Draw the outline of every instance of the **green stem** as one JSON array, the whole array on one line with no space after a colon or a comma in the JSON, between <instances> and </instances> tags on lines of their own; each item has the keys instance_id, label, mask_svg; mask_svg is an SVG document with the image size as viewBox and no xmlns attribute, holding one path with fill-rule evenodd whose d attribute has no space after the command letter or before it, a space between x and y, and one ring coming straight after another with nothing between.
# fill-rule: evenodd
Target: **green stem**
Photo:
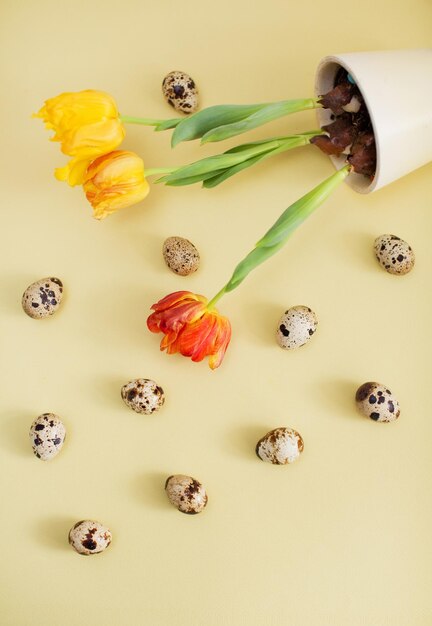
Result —
<instances>
[{"instance_id":1,"label":"green stem","mask_svg":"<svg viewBox=\"0 0 432 626\"><path fill-rule=\"evenodd\" d=\"M145 171L145 175L146 177L158 174L169 174L179 168L175 167L171 167L169 168L150 168Z\"/></svg>"},{"instance_id":2,"label":"green stem","mask_svg":"<svg viewBox=\"0 0 432 626\"><path fill-rule=\"evenodd\" d=\"M121 117L120 115L120 121L124 123L139 124L149 126L156 126L162 122L164 120L158 120L146 118L137 117L129 116L122 115Z\"/></svg>"},{"instance_id":3,"label":"green stem","mask_svg":"<svg viewBox=\"0 0 432 626\"><path fill-rule=\"evenodd\" d=\"M209 310L213 309L217 301L224 295L226 291L225 286L208 302L207 309Z\"/></svg>"}]
</instances>

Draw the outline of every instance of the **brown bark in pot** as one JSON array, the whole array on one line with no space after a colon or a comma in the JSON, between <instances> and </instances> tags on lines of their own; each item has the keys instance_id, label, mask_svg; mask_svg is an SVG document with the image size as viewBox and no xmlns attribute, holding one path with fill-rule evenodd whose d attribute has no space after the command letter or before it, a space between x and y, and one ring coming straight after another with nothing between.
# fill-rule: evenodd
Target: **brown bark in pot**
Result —
<instances>
[{"instance_id":1,"label":"brown bark in pot","mask_svg":"<svg viewBox=\"0 0 432 626\"><path fill-rule=\"evenodd\" d=\"M318 135L310 139L310 143L315 145L323 152L328 155L340 156L344 148L332 142L328 136L324 135Z\"/></svg>"},{"instance_id":2,"label":"brown bark in pot","mask_svg":"<svg viewBox=\"0 0 432 626\"><path fill-rule=\"evenodd\" d=\"M325 108L331 109L336 115L343 115L345 109L341 108L349 103L356 90L356 86L348 82L339 84L326 94L317 101Z\"/></svg>"},{"instance_id":3,"label":"brown bark in pot","mask_svg":"<svg viewBox=\"0 0 432 626\"><path fill-rule=\"evenodd\" d=\"M355 172L368 176L372 176L375 174L376 164L376 147L373 132L360 132L352 146L350 156L348 157L348 161L353 167Z\"/></svg>"}]
</instances>

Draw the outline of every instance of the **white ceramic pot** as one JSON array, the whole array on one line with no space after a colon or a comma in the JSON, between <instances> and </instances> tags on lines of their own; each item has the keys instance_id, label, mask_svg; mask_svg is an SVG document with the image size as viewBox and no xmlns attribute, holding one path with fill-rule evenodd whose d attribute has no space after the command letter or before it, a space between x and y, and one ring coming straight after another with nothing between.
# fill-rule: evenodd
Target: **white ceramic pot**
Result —
<instances>
[{"instance_id":1,"label":"white ceramic pot","mask_svg":"<svg viewBox=\"0 0 432 626\"><path fill-rule=\"evenodd\" d=\"M316 75L315 92L317 96L325 94L333 88L335 75L340 66L347 70L358 86L367 106L372 123L377 149L377 167L373 181L362 175L352 173L346 180L347 184L360 193L370 193L396 180L414 170L432 161L432 49L362 52L326 56L319 64ZM317 109L319 126L330 123L331 110ZM345 164L345 158L330 156L337 170Z\"/></svg>"}]
</instances>

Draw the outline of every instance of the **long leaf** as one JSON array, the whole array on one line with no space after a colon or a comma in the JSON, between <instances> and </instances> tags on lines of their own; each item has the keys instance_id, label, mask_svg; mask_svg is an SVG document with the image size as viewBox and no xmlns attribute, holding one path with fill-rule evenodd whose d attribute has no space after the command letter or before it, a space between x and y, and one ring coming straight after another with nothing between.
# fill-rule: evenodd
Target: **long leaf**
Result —
<instances>
[{"instance_id":1,"label":"long leaf","mask_svg":"<svg viewBox=\"0 0 432 626\"><path fill-rule=\"evenodd\" d=\"M237 265L231 278L225 287L225 291L229 292L235 289L247 276L250 272L265 261L272 256L282 247L284 242L281 242L279 245L266 248L255 248Z\"/></svg>"},{"instance_id":2,"label":"long leaf","mask_svg":"<svg viewBox=\"0 0 432 626\"><path fill-rule=\"evenodd\" d=\"M203 182L203 188L213 188L217 186L223 182L237 173L252 166L261 160L274 154L274 150L272 152L257 156L249 159L235 166L226 169L214 174Z\"/></svg>"},{"instance_id":3,"label":"long leaf","mask_svg":"<svg viewBox=\"0 0 432 626\"><path fill-rule=\"evenodd\" d=\"M174 118L172 119L166 120L161 122L156 125L154 130L157 132L166 130L174 128L178 126L183 120L183 118Z\"/></svg>"},{"instance_id":4,"label":"long leaf","mask_svg":"<svg viewBox=\"0 0 432 626\"><path fill-rule=\"evenodd\" d=\"M316 207L323 203L331 193L349 173L349 166L347 165L332 175L308 193L295 202L288 208L286 209L275 223L264 236L264 237L257 242L256 246L261 247L266 247L275 245L285 238L294 230L314 211Z\"/></svg>"},{"instance_id":5,"label":"long leaf","mask_svg":"<svg viewBox=\"0 0 432 626\"><path fill-rule=\"evenodd\" d=\"M220 173L213 176L205 180L203 184L203 188L211 188L215 187L242 170L246 169L257 163L280 153L309 143L309 138L321 132L320 130L319 132L307 133L292 137L286 137L285 139L285 143L269 152L263 153L235 166L228 168ZM241 148L244 146L239 146L226 152L232 152L236 150L236 148ZM243 144L246 145L252 145L262 143L260 142L253 142L253 144ZM280 140L284 139L281 136Z\"/></svg>"},{"instance_id":6,"label":"long leaf","mask_svg":"<svg viewBox=\"0 0 432 626\"><path fill-rule=\"evenodd\" d=\"M247 150L241 152L217 155L205 158L183 167L178 168L173 172L164 177L163 182L170 183L186 178L227 168L242 162L255 155L270 151L275 148L280 147L278 142L266 143L252 147Z\"/></svg>"},{"instance_id":7,"label":"long leaf","mask_svg":"<svg viewBox=\"0 0 432 626\"><path fill-rule=\"evenodd\" d=\"M286 115L296 112L317 107L315 99L299 99L297 100L291 100L272 103L251 114L246 118L228 123L218 124L214 123L212 127L202 137L202 143L222 141L226 139L248 131ZM179 124L178 129L182 126Z\"/></svg>"},{"instance_id":8,"label":"long leaf","mask_svg":"<svg viewBox=\"0 0 432 626\"><path fill-rule=\"evenodd\" d=\"M335 187L342 182L349 173L350 166L346 165L288 208L256 246L236 267L231 278L222 291L229 292L236 288L246 277L250 272L278 251L285 243L294 230L309 216L314 209L321 205ZM323 193L324 186L326 191Z\"/></svg>"},{"instance_id":9,"label":"long leaf","mask_svg":"<svg viewBox=\"0 0 432 626\"><path fill-rule=\"evenodd\" d=\"M172 181L165 181L165 177L162 178L155 181L157 183L164 183L168 186L184 186L194 184L200 182L205 181L209 178L213 177L215 174L219 174L225 171L223 170L218 170L214 172L205 173L190 177Z\"/></svg>"},{"instance_id":10,"label":"long leaf","mask_svg":"<svg viewBox=\"0 0 432 626\"><path fill-rule=\"evenodd\" d=\"M273 137L246 143L236 146L224 152L224 154L228 154L245 150L251 147L265 143L273 141L284 142L298 137L302 137L309 139L317 135L326 134L320 129L312 131L308 131L300 133L293 134L286 136L277 136Z\"/></svg>"},{"instance_id":11,"label":"long leaf","mask_svg":"<svg viewBox=\"0 0 432 626\"><path fill-rule=\"evenodd\" d=\"M263 104L241 105L218 105L207 108L181 120L173 133L171 143L173 148L182 141L192 140L201 137L211 129L221 125L230 124L239 121L268 106L268 102Z\"/></svg>"},{"instance_id":12,"label":"long leaf","mask_svg":"<svg viewBox=\"0 0 432 626\"><path fill-rule=\"evenodd\" d=\"M254 159L258 155L265 155L270 156L308 143L311 136L315 136L316 132L308 132L298 135L276 137L271 140L261 140L234 147L219 155L208 157L176 169L157 181L172 185L186 179L188 181L180 184L192 184L201 180L208 180L215 176L221 177L205 186L209 188L214 186L238 172L249 167L261 159ZM200 177L201 174L206 174L212 172L211 176ZM245 165L241 164L248 161Z\"/></svg>"}]
</instances>

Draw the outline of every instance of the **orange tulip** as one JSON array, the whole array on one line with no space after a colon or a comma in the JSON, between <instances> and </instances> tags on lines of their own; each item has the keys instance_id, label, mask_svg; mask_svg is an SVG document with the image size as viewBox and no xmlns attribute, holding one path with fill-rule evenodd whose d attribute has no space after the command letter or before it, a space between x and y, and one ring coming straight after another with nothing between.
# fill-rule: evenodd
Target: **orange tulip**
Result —
<instances>
[{"instance_id":1,"label":"orange tulip","mask_svg":"<svg viewBox=\"0 0 432 626\"><path fill-rule=\"evenodd\" d=\"M144 176L144 165L141 158L132 152L117 150L104 155L91 162L84 176L83 188L89 201L92 205L94 210L94 217L99 220L120 209L128 207L139 202L145 198L149 192L149 185Z\"/></svg>"},{"instance_id":2,"label":"orange tulip","mask_svg":"<svg viewBox=\"0 0 432 626\"><path fill-rule=\"evenodd\" d=\"M166 336L161 340L160 350L166 350L168 354L178 353L190 358L195 362L201 361L208 356L210 369L215 369L221 364L230 341L231 335L231 326L229 320L221 315L214 309L208 309L208 298L186 291L178 291L167 296L152 306L153 313L148 317L147 324L150 331L155 333L162 332Z\"/></svg>"}]
</instances>

